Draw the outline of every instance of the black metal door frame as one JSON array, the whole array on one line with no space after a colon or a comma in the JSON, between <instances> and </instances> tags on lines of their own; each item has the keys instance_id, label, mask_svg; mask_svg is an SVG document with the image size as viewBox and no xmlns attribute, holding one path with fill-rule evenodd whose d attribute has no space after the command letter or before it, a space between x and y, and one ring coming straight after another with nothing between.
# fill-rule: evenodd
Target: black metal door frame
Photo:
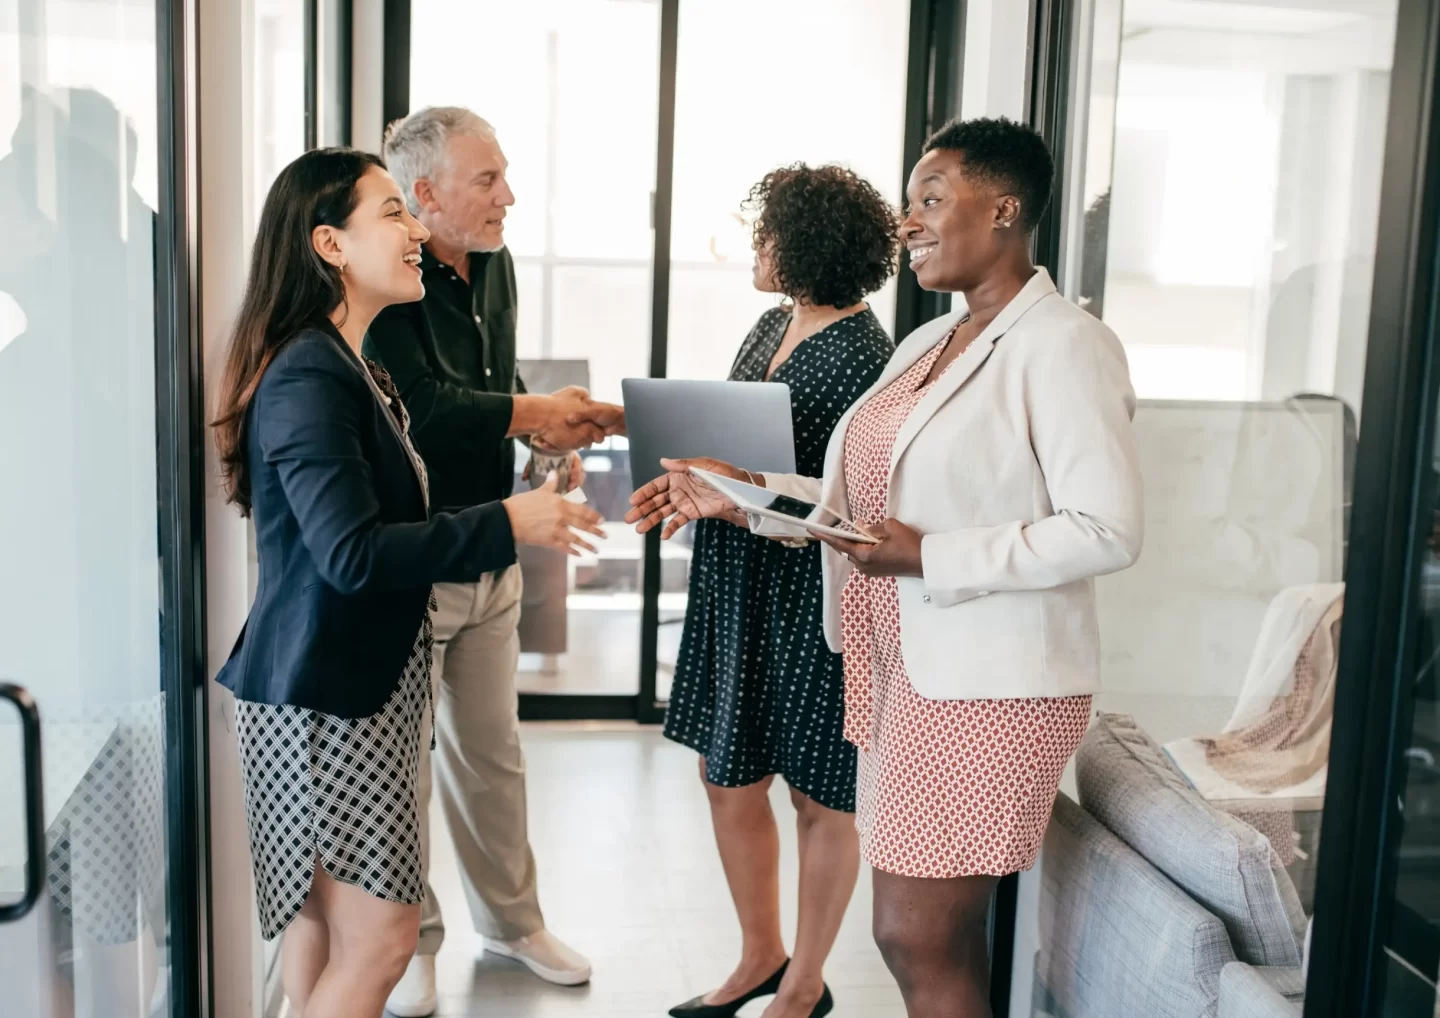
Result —
<instances>
[{"instance_id":1,"label":"black metal door frame","mask_svg":"<svg viewBox=\"0 0 1440 1018\"><path fill-rule=\"evenodd\" d=\"M1393 871L1388 862L1400 826L1397 794L1404 775L1401 758L1410 729L1412 699L1406 692L1407 676L1414 673L1415 642L1409 637L1418 583L1416 568L1426 534L1416 527L1421 471L1428 468L1434 424L1436 317L1440 312L1438 211L1440 204L1440 125L1437 121L1437 61L1440 57L1440 8L1426 0L1400 0L1390 94L1377 247L1346 580L1346 615L1340 654L1305 1006L1306 1018L1347 1018L1380 1014L1384 984L1384 942L1393 914Z\"/></svg>"},{"instance_id":2,"label":"black metal door frame","mask_svg":"<svg viewBox=\"0 0 1440 1018\"><path fill-rule=\"evenodd\" d=\"M198 273L194 0L156 0L159 206L155 229L156 393L157 501L161 583L160 654L164 712L168 950L170 1014L179 1018L212 1014L211 963L206 642L204 490L206 430L202 376L203 361L196 290Z\"/></svg>"},{"instance_id":3,"label":"black metal door frame","mask_svg":"<svg viewBox=\"0 0 1440 1018\"><path fill-rule=\"evenodd\" d=\"M910 174L929 135L959 114L965 27L965 0L911 0L910 9L902 173L899 189L903 199ZM951 294L922 290L906 259L898 272L894 332L897 342L921 325L951 311Z\"/></svg>"},{"instance_id":4,"label":"black metal door frame","mask_svg":"<svg viewBox=\"0 0 1440 1018\"><path fill-rule=\"evenodd\" d=\"M1440 8L1426 0L1399 0L1363 399L1364 425L1359 436L1346 581L1346 621L1341 648L1304 1013L1307 1018L1362 1018L1379 1015L1383 985L1383 937L1392 918L1393 874L1385 862L1397 828L1396 778L1410 722L1410 700L1401 693L1414 649L1404 637L1416 583L1414 569L1424 537L1414 525L1419 472L1428 462L1434 425L1436 315L1440 313L1440 230L1440 124L1437 120L1437 62L1440 58ZM1036 233L1036 261L1059 270L1066 146L1084 141L1068 137L1075 0L1033 0L1028 117L1057 153L1056 197ZM997 1016L1009 1013L1009 948L1000 937L1013 934L1014 899L1002 889L996 904L996 960L991 1002Z\"/></svg>"}]
</instances>

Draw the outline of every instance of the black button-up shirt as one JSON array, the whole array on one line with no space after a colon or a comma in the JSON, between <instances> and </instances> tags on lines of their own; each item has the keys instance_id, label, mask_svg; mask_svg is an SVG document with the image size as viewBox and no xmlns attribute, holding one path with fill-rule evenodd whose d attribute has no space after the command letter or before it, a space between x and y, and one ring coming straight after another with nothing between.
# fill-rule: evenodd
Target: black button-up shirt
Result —
<instances>
[{"instance_id":1,"label":"black button-up shirt","mask_svg":"<svg viewBox=\"0 0 1440 1018\"><path fill-rule=\"evenodd\" d=\"M363 353L383 365L395 382L411 418L412 438L428 469L433 507L451 510L509 497L514 482L514 441L506 437L512 417L512 394L526 392L516 367L516 287L513 263L508 250L469 254L470 282L423 250L422 270L426 293L419 303L392 305L377 316L364 339Z\"/></svg>"}]
</instances>

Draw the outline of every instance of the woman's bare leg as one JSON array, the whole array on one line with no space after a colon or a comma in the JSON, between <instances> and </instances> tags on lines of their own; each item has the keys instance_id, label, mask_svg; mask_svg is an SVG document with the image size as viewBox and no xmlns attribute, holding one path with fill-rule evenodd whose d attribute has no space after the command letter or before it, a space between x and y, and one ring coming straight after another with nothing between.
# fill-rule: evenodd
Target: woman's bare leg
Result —
<instances>
[{"instance_id":1,"label":"woman's bare leg","mask_svg":"<svg viewBox=\"0 0 1440 1018\"><path fill-rule=\"evenodd\" d=\"M909 1018L991 1018L989 1003L989 968L985 926L989 905L998 877L987 876L929 879L897 876L874 869L874 935L884 960L899 984Z\"/></svg>"},{"instance_id":2,"label":"woman's bare leg","mask_svg":"<svg viewBox=\"0 0 1440 1018\"><path fill-rule=\"evenodd\" d=\"M725 1003L737 998L772 976L787 958L780 929L779 887L779 835L768 797L773 777L739 788L720 787L705 780L705 759L700 760L700 772L710 804L717 845L742 930L742 956L739 964L724 984L706 996L706 1003Z\"/></svg>"},{"instance_id":3,"label":"woman's bare leg","mask_svg":"<svg viewBox=\"0 0 1440 1018\"><path fill-rule=\"evenodd\" d=\"M853 893L859 869L859 849L853 814L830 809L792 788L791 798L797 812L800 865L798 925L794 953L779 993L761 1018L807 1018L824 991L823 969Z\"/></svg>"},{"instance_id":4,"label":"woman's bare leg","mask_svg":"<svg viewBox=\"0 0 1440 1018\"><path fill-rule=\"evenodd\" d=\"M317 866L311 893L324 915L329 937L329 961L312 990L301 1018L381 1018L388 996L402 976L417 945L421 905L404 905L374 897L360 888L335 880Z\"/></svg>"},{"instance_id":5,"label":"woman's bare leg","mask_svg":"<svg viewBox=\"0 0 1440 1018\"><path fill-rule=\"evenodd\" d=\"M312 879L312 892L307 898L299 913L283 933L282 946L282 982L294 1018L304 1015L311 993L329 961L329 930L313 889ZM320 869L317 861L316 870Z\"/></svg>"}]
</instances>

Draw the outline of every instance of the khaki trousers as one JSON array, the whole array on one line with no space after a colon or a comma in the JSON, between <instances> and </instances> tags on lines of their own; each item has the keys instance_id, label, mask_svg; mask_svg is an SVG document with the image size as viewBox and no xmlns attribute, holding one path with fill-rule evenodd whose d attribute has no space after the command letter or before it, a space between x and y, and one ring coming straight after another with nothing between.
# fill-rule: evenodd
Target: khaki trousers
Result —
<instances>
[{"instance_id":1,"label":"khaki trousers","mask_svg":"<svg viewBox=\"0 0 1440 1018\"><path fill-rule=\"evenodd\" d=\"M452 838L475 930L487 937L511 941L537 932L545 926L538 902L535 864L528 840L525 764L520 743L515 679L519 650L518 624L521 607L521 572L517 565L472 584L435 584L433 683L436 691L436 747L433 754L422 752L418 786L422 865L427 878L417 954L435 955L444 939L444 920L429 881L430 839L428 809L433 776ZM421 745L428 746L429 725L427 720Z\"/></svg>"}]
</instances>

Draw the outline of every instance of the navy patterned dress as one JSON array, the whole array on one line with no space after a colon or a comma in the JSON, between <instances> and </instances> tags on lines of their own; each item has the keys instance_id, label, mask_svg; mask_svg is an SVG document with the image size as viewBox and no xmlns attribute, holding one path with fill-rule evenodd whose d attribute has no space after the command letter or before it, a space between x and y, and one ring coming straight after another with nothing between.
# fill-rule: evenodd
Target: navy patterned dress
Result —
<instances>
[{"instance_id":1,"label":"navy patterned dress","mask_svg":"<svg viewBox=\"0 0 1440 1018\"><path fill-rule=\"evenodd\" d=\"M699 752L706 760L706 779L719 786L741 787L778 773L795 789L828 808L852 813L855 809L856 749L843 737L843 675L840 655L829 652L823 635L820 544L793 549L720 520L702 520L696 524L687 613L664 735ZM787 384L791 391L797 472L820 478L829 437L844 412L878 379L895 345L869 309L840 320L801 342L769 380ZM791 318L783 307L765 312L745 340L729 376L732 381L762 381Z\"/></svg>"}]
</instances>

